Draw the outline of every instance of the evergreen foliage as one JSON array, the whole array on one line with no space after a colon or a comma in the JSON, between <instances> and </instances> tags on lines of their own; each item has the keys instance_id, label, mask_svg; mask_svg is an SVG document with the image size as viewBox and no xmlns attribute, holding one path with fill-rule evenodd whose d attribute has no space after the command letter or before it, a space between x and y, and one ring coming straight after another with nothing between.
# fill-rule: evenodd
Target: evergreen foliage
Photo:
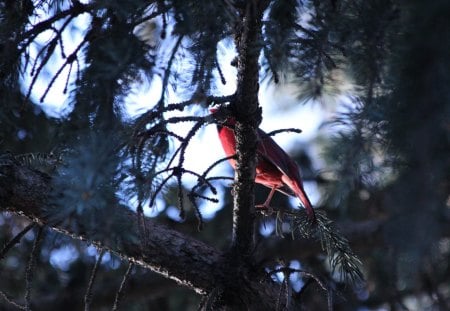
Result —
<instances>
[{"instance_id":1,"label":"evergreen foliage","mask_svg":"<svg viewBox=\"0 0 450 311\"><path fill-rule=\"evenodd\" d=\"M20 164L47 178L51 191L45 199L44 219L29 219L14 213L0 199L0 309L50 310L77 309L173 310L240 306L252 300L230 294L236 287L243 296L256 292L241 275L263 276L259 283L272 282L280 284L276 305L279 310L300 304L304 309L367 310L448 310L450 306L450 21L450 3L445 0L425 1L375 0L210 0L108 0L0 0L0 186L9 182L8 168ZM232 198L241 187L235 184L232 195L226 187L231 175L214 173L228 158L218 159L201 173L186 168L186 155L192 139L217 122L207 114L210 105L236 105L240 98L253 98L240 85L236 94L225 94L221 87L229 82L225 71L237 71L236 81L257 69L246 67L245 61L256 56L260 65L259 75L245 85L289 86L297 96L296 104L319 105L331 118L325 119L321 130L296 157L303 170L304 179L320 193L317 223L312 223L283 196L273 197L274 212L249 218L262 228L255 233L256 245L247 259L229 250L233 225L240 220L231 218ZM236 283L201 290L189 280L178 280L184 287L173 282L161 262L151 269L166 275L162 277L140 266L137 251L128 256L124 241L132 241L142 249L151 249L146 219L156 204L161 212L153 219L183 233L189 243L191 236L224 250L223 273L235 276ZM131 118L127 111L134 95L147 88L158 88L159 98L148 98L147 110ZM250 126L260 120L259 111L250 111L251 103L239 103L236 120ZM62 107L58 116L49 112L47 102L54 100L56 93ZM230 67L218 52L225 47L237 54ZM213 218L204 217L203 207L214 204L221 206ZM136 214L135 223L123 220L123 209ZM256 187L255 202L264 201L264 193ZM65 234L88 236L88 242L75 240ZM178 126L191 126L183 135L178 132ZM245 46L249 33L258 39ZM274 130L270 135L298 129ZM263 19L247 23L256 16Z\"/></svg>"}]
</instances>

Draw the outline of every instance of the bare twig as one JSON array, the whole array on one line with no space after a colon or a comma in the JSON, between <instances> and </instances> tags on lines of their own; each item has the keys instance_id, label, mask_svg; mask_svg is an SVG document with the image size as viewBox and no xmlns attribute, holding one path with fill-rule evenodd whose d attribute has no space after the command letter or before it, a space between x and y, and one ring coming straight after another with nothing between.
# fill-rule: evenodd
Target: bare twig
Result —
<instances>
[{"instance_id":1,"label":"bare twig","mask_svg":"<svg viewBox=\"0 0 450 311\"><path fill-rule=\"evenodd\" d=\"M134 264L130 262L128 265L128 267L123 277L122 281L118 290L116 293L115 300L112 309L112 311L116 311L119 305L123 298L125 290L125 286L128 279L133 269L134 265Z\"/></svg>"},{"instance_id":2,"label":"bare twig","mask_svg":"<svg viewBox=\"0 0 450 311\"><path fill-rule=\"evenodd\" d=\"M77 61L77 55L78 53L84 45L88 42L86 37L67 58L65 62L60 67L56 73L55 73L50 81L47 86L43 94L40 99L40 102L43 102L48 93L56 80L61 73L67 65L70 65L70 69L67 78L65 86L64 91L66 91L67 85L70 77L70 73L72 66L75 61ZM29 93L34 85L30 84L30 88Z\"/></svg>"},{"instance_id":3,"label":"bare twig","mask_svg":"<svg viewBox=\"0 0 450 311\"><path fill-rule=\"evenodd\" d=\"M36 223L33 222L28 225L20 232L6 244L0 252L0 260L2 260L5 256L8 251L13 247L20 242L21 239L25 234L36 226Z\"/></svg>"},{"instance_id":4,"label":"bare twig","mask_svg":"<svg viewBox=\"0 0 450 311\"><path fill-rule=\"evenodd\" d=\"M227 161L231 159L235 159L237 157L234 155L230 156L228 156L220 159L216 161L212 164L203 172L202 177L205 178L212 169L221 163Z\"/></svg>"},{"instance_id":5,"label":"bare twig","mask_svg":"<svg viewBox=\"0 0 450 311\"><path fill-rule=\"evenodd\" d=\"M283 273L284 277L284 281L288 281L291 274L295 273L299 273L300 275L308 277L309 279L305 284L301 290L296 295L298 298L303 293L304 289L310 285L310 280L314 280L319 286L327 295L327 300L328 310L331 311L333 306L332 301L332 296L331 289L324 284L318 277L311 273L304 270L291 268L286 266L270 271L269 276L278 273ZM289 299L291 295L290 292L287 292L288 297L286 297L286 305L288 305ZM285 284L287 290L288 284ZM281 291L280 294L281 295Z\"/></svg>"},{"instance_id":6,"label":"bare twig","mask_svg":"<svg viewBox=\"0 0 450 311\"><path fill-rule=\"evenodd\" d=\"M85 308L84 309L85 311L89 311L90 309L90 305L92 301L92 297L93 295L92 291L94 282L101 262L105 251L106 250L102 249L96 261L91 273L88 285L85 296L84 297Z\"/></svg>"},{"instance_id":7,"label":"bare twig","mask_svg":"<svg viewBox=\"0 0 450 311\"><path fill-rule=\"evenodd\" d=\"M27 310L31 310L31 297L32 281L33 279L37 256L39 255L41 241L42 241L44 227L40 226L38 230L33 245L28 262L26 272L25 279L26 283L25 302L26 303L25 308Z\"/></svg>"},{"instance_id":8,"label":"bare twig","mask_svg":"<svg viewBox=\"0 0 450 311\"><path fill-rule=\"evenodd\" d=\"M188 198L194 207L195 214L197 218L198 222L198 229L200 232L203 228L203 218L201 213L200 208L193 194L192 193L188 193ZM182 210L181 213L183 212Z\"/></svg>"},{"instance_id":9,"label":"bare twig","mask_svg":"<svg viewBox=\"0 0 450 311\"><path fill-rule=\"evenodd\" d=\"M179 36L172 50L172 52L167 64L166 69L165 68L162 84L162 89L161 93L160 98L157 105L160 107L164 106L165 93L167 89L168 84L172 66L179 48L184 37L183 36Z\"/></svg>"},{"instance_id":10,"label":"bare twig","mask_svg":"<svg viewBox=\"0 0 450 311\"><path fill-rule=\"evenodd\" d=\"M274 65L271 57L272 55L267 47L269 46L269 44L265 44L264 47L264 51L268 66L269 66L269 69L272 74L273 80L275 84L278 84L279 82L279 75Z\"/></svg>"},{"instance_id":11,"label":"bare twig","mask_svg":"<svg viewBox=\"0 0 450 311\"><path fill-rule=\"evenodd\" d=\"M173 175L173 173L170 174L170 175L163 179L163 180L158 186L153 193L150 200L149 206L152 207L155 201L158 194L162 189L164 186L170 179Z\"/></svg>"},{"instance_id":12,"label":"bare twig","mask_svg":"<svg viewBox=\"0 0 450 311\"><path fill-rule=\"evenodd\" d=\"M39 59L36 59L30 74L33 76L32 80L28 88L28 90L24 100L24 103L29 99L33 88L41 71L45 66L50 59L52 55L55 48L56 48L57 40L56 38L55 38L51 40L49 44L44 47L41 51L41 52L46 51L45 55L39 64L36 71L35 70L35 66L37 66L38 60Z\"/></svg>"},{"instance_id":13,"label":"bare twig","mask_svg":"<svg viewBox=\"0 0 450 311\"><path fill-rule=\"evenodd\" d=\"M221 82L224 85L226 85L226 81L225 76L224 76L221 68L218 62L217 58L216 57L215 62L216 68L218 72Z\"/></svg>"},{"instance_id":14,"label":"bare twig","mask_svg":"<svg viewBox=\"0 0 450 311\"><path fill-rule=\"evenodd\" d=\"M301 129L293 128L288 128L284 129L280 129L272 131L266 134L269 136L273 136L276 135L280 133L287 132L302 133L302 131Z\"/></svg>"},{"instance_id":15,"label":"bare twig","mask_svg":"<svg viewBox=\"0 0 450 311\"><path fill-rule=\"evenodd\" d=\"M72 19L79 15L83 13L88 12L96 6L93 4L83 4L78 1L73 1L74 5L68 9L63 11L59 12L48 19L39 23L35 25L29 30L24 33L20 36L20 40L25 41L21 46L18 52L21 54L32 41L40 34L46 30L52 28L53 23L68 16Z\"/></svg>"},{"instance_id":16,"label":"bare twig","mask_svg":"<svg viewBox=\"0 0 450 311\"><path fill-rule=\"evenodd\" d=\"M162 9L158 8L158 10L156 10L148 15L144 16L133 23L133 26L136 26L140 24L155 18L156 17L160 15L162 15L163 19L163 23L164 25L165 18L164 13L166 13L168 11L169 7L165 7Z\"/></svg>"}]
</instances>

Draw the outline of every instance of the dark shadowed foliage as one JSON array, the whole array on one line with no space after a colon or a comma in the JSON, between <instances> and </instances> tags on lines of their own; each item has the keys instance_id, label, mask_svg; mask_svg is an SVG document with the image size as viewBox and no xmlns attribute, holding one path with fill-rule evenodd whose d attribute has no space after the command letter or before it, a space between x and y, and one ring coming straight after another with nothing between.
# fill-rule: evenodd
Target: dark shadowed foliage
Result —
<instances>
[{"instance_id":1,"label":"dark shadowed foliage","mask_svg":"<svg viewBox=\"0 0 450 311\"><path fill-rule=\"evenodd\" d=\"M446 0L425 1L379 0L216 0L204 1L182 0L0 0L0 310L440 310L450 310L450 2ZM316 222L311 222L302 208L294 207L285 195L275 194L271 210L259 211L253 206L265 199L269 190L253 183L256 161L257 128L262 118L258 96L280 111L308 104L320 109L322 123L315 134L287 151L301 167L303 180L317 193ZM214 104L235 117L237 171L234 178L225 158L217 158L203 171L193 171L186 166L192 141L221 122L207 111ZM142 112L130 114L134 96L153 89ZM268 95L268 89L295 91L289 106ZM298 128L269 132L296 137ZM210 151L209 141L203 141L197 160ZM224 87L236 83L236 89L228 94ZM233 60L223 61L231 52Z\"/></svg>"}]
</instances>

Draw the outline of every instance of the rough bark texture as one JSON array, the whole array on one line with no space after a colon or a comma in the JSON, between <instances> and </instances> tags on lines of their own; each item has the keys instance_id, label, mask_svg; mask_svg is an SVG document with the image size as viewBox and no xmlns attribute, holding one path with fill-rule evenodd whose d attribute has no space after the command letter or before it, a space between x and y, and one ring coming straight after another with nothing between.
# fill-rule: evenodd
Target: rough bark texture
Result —
<instances>
[{"instance_id":1,"label":"rough bark texture","mask_svg":"<svg viewBox=\"0 0 450 311\"><path fill-rule=\"evenodd\" d=\"M236 265L230 263L228 253L224 253L204 243L148 219L144 220L149 234L145 238L145 243L141 243L137 229L136 214L123 206L111 207L111 213L117 213L122 223L129 223L135 232L127 232L120 236L116 236L107 242L92 239L88 229L84 232L74 232L58 224L50 224L45 216L48 209L47 200L51 190L51 180L49 176L19 163L11 156L1 158L0 165L0 210L7 211L24 216L43 225L46 225L59 232L70 236L75 239L86 241L146 268L161 274L202 294L210 293L210 298L217 307L239 308L261 310L272 310L277 309L278 285L270 281L262 269L258 269L242 262Z\"/></svg>"},{"instance_id":2,"label":"rough bark texture","mask_svg":"<svg viewBox=\"0 0 450 311\"><path fill-rule=\"evenodd\" d=\"M222 252L204 243L150 220L145 220L147 228L146 247L142 247L137 228L136 214L123 207L112 207L124 223L129 223L135 232L127 232L123 237L119 236L112 243L91 239L89 232L74 232L55 224L49 225L45 216L48 195L51 190L51 180L49 176L18 163L12 156L0 158L0 211L7 211L24 216L43 225L47 225L57 231L77 239L92 243L115 254L124 259L133 261L141 266L161 274L202 294L208 293L215 306L228 306L231 310L250 307L256 310L274 310L277 306L276 298L279 294L279 286L269 281L267 276L259 269L241 261L231 261L231 253ZM362 252L364 248L373 245L386 245L385 237L382 229L387 219L380 220L357 223L347 223L337 224L340 229L349 239L354 247ZM258 249L259 254L278 254L286 259L307 257L320 252L320 245L310 240L291 241L290 239L266 239ZM446 213L444 221L449 222L450 213ZM443 234L450 237L450 229Z\"/></svg>"},{"instance_id":3,"label":"rough bark texture","mask_svg":"<svg viewBox=\"0 0 450 311\"><path fill-rule=\"evenodd\" d=\"M235 100L233 104L237 122L235 129L237 156L237 163L235 179L235 189L233 219L233 246L235 253L242 257L249 257L254 249L255 216L254 201L254 187L256 160L257 136L257 129L261 116L258 100L259 82L259 66L258 61L260 53L261 31L261 25L262 15L267 5L267 1L248 1L241 11L243 23L238 26L237 36L235 41L238 53L238 83Z\"/></svg>"}]
</instances>

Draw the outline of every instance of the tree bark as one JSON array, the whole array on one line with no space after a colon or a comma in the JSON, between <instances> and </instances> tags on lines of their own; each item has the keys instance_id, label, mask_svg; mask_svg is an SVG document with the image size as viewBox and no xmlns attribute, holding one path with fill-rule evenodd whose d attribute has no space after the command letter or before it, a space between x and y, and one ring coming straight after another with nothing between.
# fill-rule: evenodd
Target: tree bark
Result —
<instances>
[{"instance_id":1,"label":"tree bark","mask_svg":"<svg viewBox=\"0 0 450 311\"><path fill-rule=\"evenodd\" d=\"M256 156L257 142L257 130L261 117L258 99L259 83L259 58L261 47L262 15L269 2L263 0L258 1L247 1L240 11L242 23L237 26L235 41L238 53L237 65L238 71L236 96L232 104L237 122L235 128L237 164L235 177L233 223L233 251L242 258L250 257L254 251L255 239L255 211L254 192L255 170L257 162Z\"/></svg>"},{"instance_id":2,"label":"tree bark","mask_svg":"<svg viewBox=\"0 0 450 311\"><path fill-rule=\"evenodd\" d=\"M228 264L230 253L224 253L202 242L185 235L149 219L144 221L148 233L143 249L139 236L136 214L129 209L120 205L108 207L122 223L132 224L126 228L131 228L132 232L122 232L106 241L91 239L92 234L89 228L81 232L76 232L59 224L51 224L46 216L49 209L59 207L48 207L48 199L51 192L51 179L48 175L21 164L10 155L0 157L0 210L11 212L18 215L22 215L42 225L47 226L58 232L95 245L99 248L113 253L123 259L127 260L158 273L202 294L210 293L209 299L214 302L217 307L241 308L259 310L276 310L279 286L270 279L263 270L242 262L235 266ZM95 228L96 237L101 228Z\"/></svg>"}]
</instances>

